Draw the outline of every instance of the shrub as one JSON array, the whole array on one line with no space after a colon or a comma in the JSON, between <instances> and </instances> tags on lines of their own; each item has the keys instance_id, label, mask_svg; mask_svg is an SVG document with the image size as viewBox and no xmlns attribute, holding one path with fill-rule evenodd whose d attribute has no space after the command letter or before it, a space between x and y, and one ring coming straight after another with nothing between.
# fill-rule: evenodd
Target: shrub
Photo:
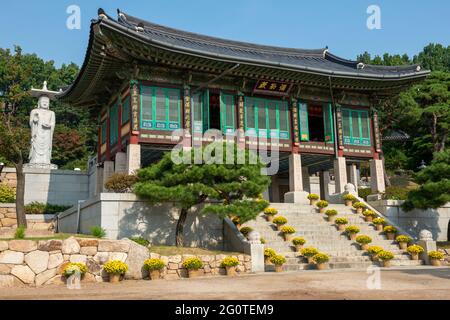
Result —
<instances>
[{"instance_id":1,"label":"shrub","mask_svg":"<svg viewBox=\"0 0 450 320\"><path fill-rule=\"evenodd\" d=\"M296 232L295 228L294 228L290 226L284 226L281 228L281 232L285 234L294 234Z\"/></svg>"},{"instance_id":2,"label":"shrub","mask_svg":"<svg viewBox=\"0 0 450 320\"><path fill-rule=\"evenodd\" d=\"M306 242L307 241L303 238L301 237L297 237L293 239L292 242L295 245L304 245Z\"/></svg>"},{"instance_id":3,"label":"shrub","mask_svg":"<svg viewBox=\"0 0 450 320\"><path fill-rule=\"evenodd\" d=\"M146 239L142 237L133 237L129 239L140 245L147 247L149 246L150 242Z\"/></svg>"},{"instance_id":4,"label":"shrub","mask_svg":"<svg viewBox=\"0 0 450 320\"><path fill-rule=\"evenodd\" d=\"M358 191L358 195L359 197L365 199L363 200L367 200L367 196L371 195L372 193L371 188L359 188Z\"/></svg>"},{"instance_id":5,"label":"shrub","mask_svg":"<svg viewBox=\"0 0 450 320\"><path fill-rule=\"evenodd\" d=\"M316 205L319 208L324 208L328 206L329 205L327 201L323 200L321 200L317 202Z\"/></svg>"},{"instance_id":6,"label":"shrub","mask_svg":"<svg viewBox=\"0 0 450 320\"><path fill-rule=\"evenodd\" d=\"M430 251L428 254L429 258L431 259L442 260L444 258L444 254L438 251Z\"/></svg>"},{"instance_id":7,"label":"shrub","mask_svg":"<svg viewBox=\"0 0 450 320\"><path fill-rule=\"evenodd\" d=\"M333 209L330 209L326 211L325 214L325 215L330 216L334 216L338 214L337 210Z\"/></svg>"},{"instance_id":8,"label":"shrub","mask_svg":"<svg viewBox=\"0 0 450 320\"><path fill-rule=\"evenodd\" d=\"M22 226L21 226L17 228L14 235L14 239L23 239L25 238L25 234L26 228Z\"/></svg>"},{"instance_id":9,"label":"shrub","mask_svg":"<svg viewBox=\"0 0 450 320\"><path fill-rule=\"evenodd\" d=\"M320 197L318 197L320 196L316 194L312 194L312 193L308 195L307 198L307 199L312 200L319 200Z\"/></svg>"},{"instance_id":10,"label":"shrub","mask_svg":"<svg viewBox=\"0 0 450 320\"><path fill-rule=\"evenodd\" d=\"M353 226L349 226L345 228L345 231L349 234L356 234L360 232L360 231L359 227L355 226L351 225Z\"/></svg>"},{"instance_id":11,"label":"shrub","mask_svg":"<svg viewBox=\"0 0 450 320\"><path fill-rule=\"evenodd\" d=\"M343 225L348 224L348 220L346 218L342 217L338 218L335 219L335 224L339 225Z\"/></svg>"},{"instance_id":12,"label":"shrub","mask_svg":"<svg viewBox=\"0 0 450 320\"><path fill-rule=\"evenodd\" d=\"M372 242L372 238L366 235L361 235L356 238L356 242L358 242L360 244L368 244Z\"/></svg>"},{"instance_id":13,"label":"shrub","mask_svg":"<svg viewBox=\"0 0 450 320\"><path fill-rule=\"evenodd\" d=\"M381 248L383 247L377 246L370 246L367 250L368 253L372 255L376 255L385 249Z\"/></svg>"},{"instance_id":14,"label":"shrub","mask_svg":"<svg viewBox=\"0 0 450 320\"><path fill-rule=\"evenodd\" d=\"M195 257L193 257L185 260L182 265L183 265L183 267L189 270L197 270L203 267L203 263L202 262L199 258Z\"/></svg>"},{"instance_id":15,"label":"shrub","mask_svg":"<svg viewBox=\"0 0 450 320\"><path fill-rule=\"evenodd\" d=\"M383 193L383 198L389 200L405 200L408 198L408 194L409 190L408 189L396 186L389 186L391 187L387 187L384 194Z\"/></svg>"},{"instance_id":16,"label":"shrub","mask_svg":"<svg viewBox=\"0 0 450 320\"><path fill-rule=\"evenodd\" d=\"M396 228L393 226L385 226L383 230L384 233L397 233L397 228Z\"/></svg>"},{"instance_id":17,"label":"shrub","mask_svg":"<svg viewBox=\"0 0 450 320\"><path fill-rule=\"evenodd\" d=\"M64 211L72 207L71 206L57 205L47 203L33 202L32 202L26 205L25 206L25 213L28 214L56 214Z\"/></svg>"},{"instance_id":18,"label":"shrub","mask_svg":"<svg viewBox=\"0 0 450 320\"><path fill-rule=\"evenodd\" d=\"M260 239L261 244L266 244L266 240L262 237Z\"/></svg>"},{"instance_id":19,"label":"shrub","mask_svg":"<svg viewBox=\"0 0 450 320\"><path fill-rule=\"evenodd\" d=\"M270 262L271 262L275 265L284 265L282 264L286 263L286 258L284 256L280 255L275 255L270 258Z\"/></svg>"},{"instance_id":20,"label":"shrub","mask_svg":"<svg viewBox=\"0 0 450 320\"><path fill-rule=\"evenodd\" d=\"M15 201L15 191L13 188L6 184L2 183L0 183L0 203L14 203Z\"/></svg>"},{"instance_id":21,"label":"shrub","mask_svg":"<svg viewBox=\"0 0 450 320\"><path fill-rule=\"evenodd\" d=\"M269 257L269 258L276 255L276 254L275 250L271 248L268 248L264 250L264 255L265 257Z\"/></svg>"},{"instance_id":22,"label":"shrub","mask_svg":"<svg viewBox=\"0 0 450 320\"><path fill-rule=\"evenodd\" d=\"M399 243L408 243L412 241L411 237L404 235L400 235L396 237L396 241Z\"/></svg>"},{"instance_id":23,"label":"shrub","mask_svg":"<svg viewBox=\"0 0 450 320\"><path fill-rule=\"evenodd\" d=\"M312 257L313 261L317 263L318 264L325 263L329 261L329 256L323 253L318 253Z\"/></svg>"},{"instance_id":24,"label":"shrub","mask_svg":"<svg viewBox=\"0 0 450 320\"><path fill-rule=\"evenodd\" d=\"M104 271L109 274L120 274L118 275L125 274L128 270L128 265L125 263L119 260L113 260L106 262L103 267Z\"/></svg>"},{"instance_id":25,"label":"shrub","mask_svg":"<svg viewBox=\"0 0 450 320\"><path fill-rule=\"evenodd\" d=\"M103 228L99 226L93 226L90 228L91 234L91 235L97 238L104 238L106 235L106 230Z\"/></svg>"},{"instance_id":26,"label":"shrub","mask_svg":"<svg viewBox=\"0 0 450 320\"><path fill-rule=\"evenodd\" d=\"M376 225L381 225L385 224L385 219L380 217L378 218L376 218L371 222Z\"/></svg>"},{"instance_id":27,"label":"shrub","mask_svg":"<svg viewBox=\"0 0 450 320\"><path fill-rule=\"evenodd\" d=\"M63 268L62 273L65 277L69 277L78 271L79 272L83 275L84 274L88 271L87 266L83 263L69 263Z\"/></svg>"},{"instance_id":28,"label":"shrub","mask_svg":"<svg viewBox=\"0 0 450 320\"><path fill-rule=\"evenodd\" d=\"M407 248L407 252L411 254L419 254L423 252L424 250L421 246L417 245L412 245Z\"/></svg>"},{"instance_id":29,"label":"shrub","mask_svg":"<svg viewBox=\"0 0 450 320\"><path fill-rule=\"evenodd\" d=\"M233 257L227 257L224 259L223 260L221 264L221 267L235 267L239 265L239 260L237 258Z\"/></svg>"},{"instance_id":30,"label":"shrub","mask_svg":"<svg viewBox=\"0 0 450 320\"><path fill-rule=\"evenodd\" d=\"M246 226L247 227L242 227L240 230L240 232L245 236L243 237L247 237L249 233L253 231L253 228Z\"/></svg>"},{"instance_id":31,"label":"shrub","mask_svg":"<svg viewBox=\"0 0 450 320\"><path fill-rule=\"evenodd\" d=\"M269 207L264 209L264 214L266 215L273 216L277 214L278 214L278 210L275 208Z\"/></svg>"},{"instance_id":32,"label":"shrub","mask_svg":"<svg viewBox=\"0 0 450 320\"><path fill-rule=\"evenodd\" d=\"M151 258L144 261L144 269L149 271L156 270L162 270L165 266L165 264L163 260L156 258Z\"/></svg>"},{"instance_id":33,"label":"shrub","mask_svg":"<svg viewBox=\"0 0 450 320\"><path fill-rule=\"evenodd\" d=\"M353 205L353 207L356 209L361 208L365 209L363 208L366 208L366 205L364 203L360 202L355 202Z\"/></svg>"},{"instance_id":34,"label":"shrub","mask_svg":"<svg viewBox=\"0 0 450 320\"><path fill-rule=\"evenodd\" d=\"M377 254L378 258L384 261L393 259L394 258L394 254L392 252L383 250L384 251L382 251Z\"/></svg>"},{"instance_id":35,"label":"shrub","mask_svg":"<svg viewBox=\"0 0 450 320\"><path fill-rule=\"evenodd\" d=\"M377 215L374 211L370 210L365 210L363 213L364 216L371 217L377 217Z\"/></svg>"},{"instance_id":36,"label":"shrub","mask_svg":"<svg viewBox=\"0 0 450 320\"><path fill-rule=\"evenodd\" d=\"M301 254L306 257L312 257L320 252L314 247L306 247L301 250Z\"/></svg>"},{"instance_id":37,"label":"shrub","mask_svg":"<svg viewBox=\"0 0 450 320\"><path fill-rule=\"evenodd\" d=\"M105 188L109 191L111 191L117 193L127 193L132 192L132 188L134 184L138 181L137 176L124 173L115 173L108 178L105 184Z\"/></svg>"},{"instance_id":38,"label":"shrub","mask_svg":"<svg viewBox=\"0 0 450 320\"><path fill-rule=\"evenodd\" d=\"M344 199L342 200L349 201L356 201L357 199L356 197L351 194L347 194L342 197Z\"/></svg>"},{"instance_id":39,"label":"shrub","mask_svg":"<svg viewBox=\"0 0 450 320\"><path fill-rule=\"evenodd\" d=\"M277 225L283 225L287 223L288 221L286 220L288 219L283 216L278 216L274 218L272 222Z\"/></svg>"}]
</instances>

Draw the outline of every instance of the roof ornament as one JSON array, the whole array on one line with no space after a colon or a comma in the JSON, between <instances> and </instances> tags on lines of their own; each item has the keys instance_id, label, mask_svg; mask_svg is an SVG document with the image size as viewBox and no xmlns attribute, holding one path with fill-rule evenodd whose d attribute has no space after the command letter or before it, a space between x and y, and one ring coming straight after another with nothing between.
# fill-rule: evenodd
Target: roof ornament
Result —
<instances>
[{"instance_id":1,"label":"roof ornament","mask_svg":"<svg viewBox=\"0 0 450 320\"><path fill-rule=\"evenodd\" d=\"M108 18L105 12L102 8L99 8L98 11L98 17L100 20L103 19L107 20Z\"/></svg>"},{"instance_id":2,"label":"roof ornament","mask_svg":"<svg viewBox=\"0 0 450 320\"><path fill-rule=\"evenodd\" d=\"M124 20L125 21L127 20L125 15L119 10L121 9L117 9L117 12L120 20Z\"/></svg>"},{"instance_id":3,"label":"roof ornament","mask_svg":"<svg viewBox=\"0 0 450 320\"><path fill-rule=\"evenodd\" d=\"M32 97L39 98L42 96L45 96L52 100L54 99L55 95L63 91L60 88L60 91L52 91L48 90L47 85L47 81L44 81L42 89L36 89L32 87L30 91L30 94Z\"/></svg>"},{"instance_id":4,"label":"roof ornament","mask_svg":"<svg viewBox=\"0 0 450 320\"><path fill-rule=\"evenodd\" d=\"M360 62L357 64L357 69L364 69L365 65L364 63Z\"/></svg>"},{"instance_id":5,"label":"roof ornament","mask_svg":"<svg viewBox=\"0 0 450 320\"><path fill-rule=\"evenodd\" d=\"M418 73L421 69L421 67L419 64L416 68L416 70Z\"/></svg>"},{"instance_id":6,"label":"roof ornament","mask_svg":"<svg viewBox=\"0 0 450 320\"><path fill-rule=\"evenodd\" d=\"M136 31L139 32L144 32L144 25L141 21L136 27Z\"/></svg>"}]
</instances>

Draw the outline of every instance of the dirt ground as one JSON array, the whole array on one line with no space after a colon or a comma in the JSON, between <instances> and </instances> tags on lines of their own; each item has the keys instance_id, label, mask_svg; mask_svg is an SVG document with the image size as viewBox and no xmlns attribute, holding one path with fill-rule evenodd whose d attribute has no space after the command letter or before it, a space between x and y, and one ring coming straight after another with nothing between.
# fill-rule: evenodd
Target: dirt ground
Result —
<instances>
[{"instance_id":1,"label":"dirt ground","mask_svg":"<svg viewBox=\"0 0 450 320\"><path fill-rule=\"evenodd\" d=\"M133 281L124 281L118 284L100 283L82 284L81 290L70 290L63 286L50 286L37 288L21 287L0 289L0 300L15 299L81 299L85 300L104 299L168 299L172 300L181 299L190 299L194 300L211 299L235 300L242 299L294 299L309 300L332 299L407 299L441 299L450 300L450 268L439 268L423 267L411 269L398 268L382 269L378 272L363 270L336 271L336 270L288 272L278 274L272 273L241 275L234 278L221 277L206 277L197 279L165 280L151 281L147 280ZM380 289L376 289L378 283L382 285Z\"/></svg>"}]
</instances>

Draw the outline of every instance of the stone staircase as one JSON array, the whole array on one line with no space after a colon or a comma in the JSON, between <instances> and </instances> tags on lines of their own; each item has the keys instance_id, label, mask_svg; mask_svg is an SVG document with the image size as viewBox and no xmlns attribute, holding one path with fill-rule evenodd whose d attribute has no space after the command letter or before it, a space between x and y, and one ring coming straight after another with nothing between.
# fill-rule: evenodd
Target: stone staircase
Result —
<instances>
[{"instance_id":1,"label":"stone staircase","mask_svg":"<svg viewBox=\"0 0 450 320\"><path fill-rule=\"evenodd\" d=\"M365 251L359 249L359 245L354 241L349 240L345 232L337 230L334 224L327 221L324 214L319 214L315 207L308 205L285 203L273 203L269 206L277 209L279 215L285 216L288 220L287 224L295 228L297 232L294 236L303 237L306 241L305 247L312 246L330 256L329 267L333 269L350 268L366 268L372 265L378 265L377 261L373 263ZM416 261L410 260L410 256L404 250L400 250L396 242L387 239L385 235L375 229L373 225L365 221L362 215L354 213L353 209L342 204L331 204L326 209L334 209L338 211L337 217L344 217L348 219L350 225L358 226L361 230L358 235L369 235L372 239L371 245L378 245L393 253L395 257L391 262L391 266L416 266L424 263L420 260ZM298 255L295 251L295 247L289 242L285 242L281 234L271 222L267 222L263 213L257 219L244 224L259 232L266 241L265 247L274 249L277 253L285 256L287 261L283 269L289 271L309 269L314 267L306 263L306 259ZM274 266L266 265L266 271L272 271Z\"/></svg>"}]
</instances>

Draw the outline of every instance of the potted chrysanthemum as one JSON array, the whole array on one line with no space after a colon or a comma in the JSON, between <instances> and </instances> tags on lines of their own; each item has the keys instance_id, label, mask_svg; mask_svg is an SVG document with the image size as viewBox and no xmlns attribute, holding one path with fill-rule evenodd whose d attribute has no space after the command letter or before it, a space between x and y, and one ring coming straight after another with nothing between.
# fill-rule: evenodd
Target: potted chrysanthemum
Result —
<instances>
[{"instance_id":1,"label":"potted chrysanthemum","mask_svg":"<svg viewBox=\"0 0 450 320\"><path fill-rule=\"evenodd\" d=\"M312 261L313 256L320 252L314 247L306 247L301 250L301 255L305 257L310 264L313 263L313 259Z\"/></svg>"},{"instance_id":2,"label":"potted chrysanthemum","mask_svg":"<svg viewBox=\"0 0 450 320\"><path fill-rule=\"evenodd\" d=\"M296 232L295 228L294 228L291 226L283 226L281 229L281 231L284 237L285 241L291 241L293 237L293 236Z\"/></svg>"},{"instance_id":3,"label":"potted chrysanthemum","mask_svg":"<svg viewBox=\"0 0 450 320\"><path fill-rule=\"evenodd\" d=\"M330 209L325 211L325 215L327 216L327 220L330 222L334 222L335 219L337 214L338 214L337 210L333 209Z\"/></svg>"},{"instance_id":4,"label":"potted chrysanthemum","mask_svg":"<svg viewBox=\"0 0 450 320\"><path fill-rule=\"evenodd\" d=\"M110 283L118 283L121 279L121 278L128 270L128 265L125 263L119 260L113 260L106 262L103 267L103 270L109 275L109 279Z\"/></svg>"},{"instance_id":5,"label":"potted chrysanthemum","mask_svg":"<svg viewBox=\"0 0 450 320\"><path fill-rule=\"evenodd\" d=\"M377 215L374 211L366 209L365 211L364 209L363 215L365 219L366 222L372 222L377 216Z\"/></svg>"},{"instance_id":6,"label":"potted chrysanthemum","mask_svg":"<svg viewBox=\"0 0 450 320\"><path fill-rule=\"evenodd\" d=\"M307 196L308 201L309 199L310 201L310 205L314 206L319 199L320 199L319 195L315 194L312 194L312 193Z\"/></svg>"},{"instance_id":7,"label":"potted chrysanthemum","mask_svg":"<svg viewBox=\"0 0 450 320\"><path fill-rule=\"evenodd\" d=\"M400 235L396 237L396 241L399 245L399 248L403 250L406 250L408 246L408 242L409 244L412 240L412 238L408 236L404 235Z\"/></svg>"},{"instance_id":8,"label":"potted chrysanthemum","mask_svg":"<svg viewBox=\"0 0 450 320\"><path fill-rule=\"evenodd\" d=\"M199 258L195 257L190 257L192 258L187 258L187 259L183 261L182 266L188 270L188 274L189 278L193 278L201 276L200 275L200 270L203 266L203 263Z\"/></svg>"},{"instance_id":9,"label":"potted chrysanthemum","mask_svg":"<svg viewBox=\"0 0 450 320\"><path fill-rule=\"evenodd\" d=\"M372 238L366 235L360 235L356 237L356 242L361 245L360 246L361 250L367 250L369 246L369 245L372 241Z\"/></svg>"},{"instance_id":10,"label":"potted chrysanthemum","mask_svg":"<svg viewBox=\"0 0 450 320\"><path fill-rule=\"evenodd\" d=\"M284 256L280 255L275 255L270 258L270 262L275 266L275 272L282 272L283 270L283 264L287 263L286 262L286 258Z\"/></svg>"},{"instance_id":11,"label":"potted chrysanthemum","mask_svg":"<svg viewBox=\"0 0 450 320\"><path fill-rule=\"evenodd\" d=\"M327 254L323 253L317 253L312 257L312 261L315 262L316 266L317 270L321 270L325 269L329 260L329 256Z\"/></svg>"},{"instance_id":12,"label":"potted chrysanthemum","mask_svg":"<svg viewBox=\"0 0 450 320\"><path fill-rule=\"evenodd\" d=\"M360 231L359 227L355 226L349 226L345 228L345 232L347 233L349 240L355 240L357 235Z\"/></svg>"},{"instance_id":13,"label":"potted chrysanthemum","mask_svg":"<svg viewBox=\"0 0 450 320\"><path fill-rule=\"evenodd\" d=\"M367 252L370 256L372 260L373 261L377 261L379 260L378 255L378 253L382 252L384 249L380 246L370 246L369 248L368 246Z\"/></svg>"},{"instance_id":14,"label":"potted chrysanthemum","mask_svg":"<svg viewBox=\"0 0 450 320\"><path fill-rule=\"evenodd\" d=\"M222 261L221 266L221 267L226 269L226 272L228 276L235 276L236 274L236 268L239 264L239 260L235 257L227 257Z\"/></svg>"},{"instance_id":15,"label":"potted chrysanthemum","mask_svg":"<svg viewBox=\"0 0 450 320\"><path fill-rule=\"evenodd\" d=\"M287 218L286 218L283 216L278 216L274 218L272 222L276 225L278 230L281 231L282 226L286 224L288 222Z\"/></svg>"},{"instance_id":16,"label":"potted chrysanthemum","mask_svg":"<svg viewBox=\"0 0 450 320\"><path fill-rule=\"evenodd\" d=\"M346 206L351 207L354 201L358 200L357 199L356 197L350 194L347 194L343 196L343 200L344 200Z\"/></svg>"},{"instance_id":17,"label":"potted chrysanthemum","mask_svg":"<svg viewBox=\"0 0 450 320\"><path fill-rule=\"evenodd\" d=\"M345 225L349 224L347 219L343 217L338 217L340 218L336 218L334 222L335 222L335 226L336 225L338 230L340 231L344 231L345 229Z\"/></svg>"},{"instance_id":18,"label":"potted chrysanthemum","mask_svg":"<svg viewBox=\"0 0 450 320\"><path fill-rule=\"evenodd\" d=\"M306 242L306 240L304 238L300 237L296 237L292 239L292 242L295 247L296 251L299 252L303 249L303 247Z\"/></svg>"},{"instance_id":19,"label":"potted chrysanthemum","mask_svg":"<svg viewBox=\"0 0 450 320\"><path fill-rule=\"evenodd\" d=\"M410 255L411 256L411 260L419 260L419 254L420 254L424 251L423 247L414 244L408 247L407 246L407 251Z\"/></svg>"},{"instance_id":20,"label":"potted chrysanthemum","mask_svg":"<svg viewBox=\"0 0 450 320\"><path fill-rule=\"evenodd\" d=\"M443 260L444 256L444 254L438 251L430 251L428 254L428 256L430 259L431 264L434 266L441 266L441 260Z\"/></svg>"},{"instance_id":21,"label":"potted chrysanthemum","mask_svg":"<svg viewBox=\"0 0 450 320\"><path fill-rule=\"evenodd\" d=\"M387 237L388 240L394 240L398 229L393 226L385 226L383 229L383 231Z\"/></svg>"},{"instance_id":22,"label":"potted chrysanthemum","mask_svg":"<svg viewBox=\"0 0 450 320\"><path fill-rule=\"evenodd\" d=\"M356 209L356 213L358 214L362 214L364 209L366 208L366 205L364 203L360 202L356 202L352 205L354 206L352 207Z\"/></svg>"},{"instance_id":23,"label":"potted chrysanthemum","mask_svg":"<svg viewBox=\"0 0 450 320\"><path fill-rule=\"evenodd\" d=\"M394 257L394 255L392 252L383 250L377 254L378 258L383 262L383 267L390 267L391 265L391 261Z\"/></svg>"},{"instance_id":24,"label":"potted chrysanthemum","mask_svg":"<svg viewBox=\"0 0 450 320\"><path fill-rule=\"evenodd\" d=\"M86 274L88 270L86 265L83 263L74 263L70 262L65 265L62 271L63 276L66 278L68 278L73 275L77 273L79 273L81 277Z\"/></svg>"},{"instance_id":25,"label":"potted chrysanthemum","mask_svg":"<svg viewBox=\"0 0 450 320\"><path fill-rule=\"evenodd\" d=\"M325 209L329 205L327 201L323 200L321 200L317 202L316 205L318 207L319 211L319 213L324 213Z\"/></svg>"},{"instance_id":26,"label":"potted chrysanthemum","mask_svg":"<svg viewBox=\"0 0 450 320\"><path fill-rule=\"evenodd\" d=\"M151 258L144 261L144 269L148 271L149 271L149 275L151 280L156 280L160 279L161 275L161 271L164 269L165 265L164 261L158 258Z\"/></svg>"},{"instance_id":27,"label":"potted chrysanthemum","mask_svg":"<svg viewBox=\"0 0 450 320\"><path fill-rule=\"evenodd\" d=\"M270 259L272 257L276 255L276 251L274 249L270 248L266 248L264 251L264 254L265 264L271 264Z\"/></svg>"},{"instance_id":28,"label":"potted chrysanthemum","mask_svg":"<svg viewBox=\"0 0 450 320\"><path fill-rule=\"evenodd\" d=\"M245 226L239 229L239 230L244 237L247 238L250 233L250 232L254 231L252 230L254 229L248 226Z\"/></svg>"},{"instance_id":29,"label":"potted chrysanthemum","mask_svg":"<svg viewBox=\"0 0 450 320\"><path fill-rule=\"evenodd\" d=\"M278 214L278 210L277 209L272 207L269 207L264 209L264 213L267 221L270 222L273 220L274 216Z\"/></svg>"},{"instance_id":30,"label":"potted chrysanthemum","mask_svg":"<svg viewBox=\"0 0 450 320\"><path fill-rule=\"evenodd\" d=\"M372 223L374 224L376 232L377 231L383 231L383 227L385 223L385 219L380 217L373 219Z\"/></svg>"}]
</instances>

